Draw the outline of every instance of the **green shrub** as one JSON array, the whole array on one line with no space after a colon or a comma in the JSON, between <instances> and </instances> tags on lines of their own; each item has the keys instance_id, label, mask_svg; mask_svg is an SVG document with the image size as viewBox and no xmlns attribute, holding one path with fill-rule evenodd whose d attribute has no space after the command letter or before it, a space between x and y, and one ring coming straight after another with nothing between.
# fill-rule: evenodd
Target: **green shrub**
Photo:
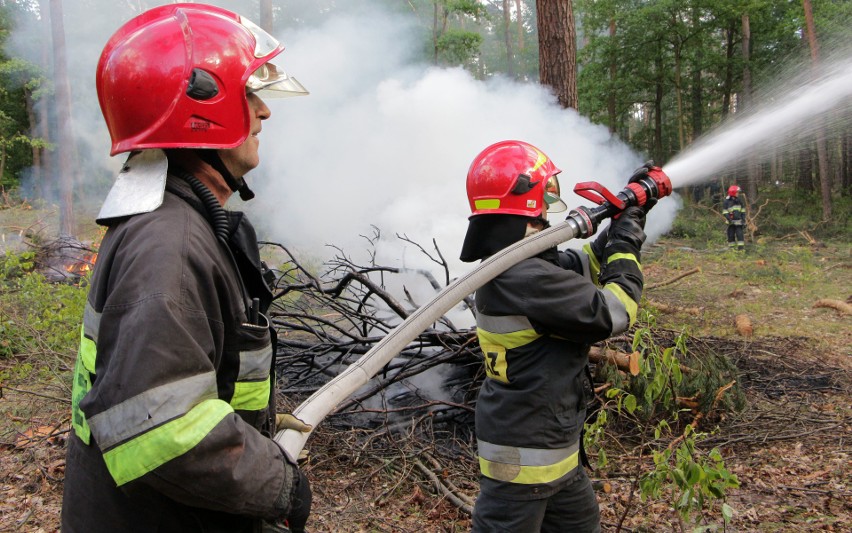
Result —
<instances>
[{"instance_id":1,"label":"green shrub","mask_svg":"<svg viewBox=\"0 0 852 533\"><path fill-rule=\"evenodd\" d=\"M31 354L48 353L73 355L76 351L79 340L80 325L87 294L88 280L84 278L77 283L54 283L46 280L44 276L32 270L32 253L8 254L0 260L0 326L0 357L8 357L18 354Z\"/></svg>"}]
</instances>

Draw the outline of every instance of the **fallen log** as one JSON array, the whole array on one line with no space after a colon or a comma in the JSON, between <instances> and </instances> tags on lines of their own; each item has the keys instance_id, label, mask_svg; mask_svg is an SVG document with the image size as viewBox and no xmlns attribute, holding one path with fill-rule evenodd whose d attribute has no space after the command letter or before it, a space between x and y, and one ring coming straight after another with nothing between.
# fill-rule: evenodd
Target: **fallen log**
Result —
<instances>
[{"instance_id":1,"label":"fallen log","mask_svg":"<svg viewBox=\"0 0 852 533\"><path fill-rule=\"evenodd\" d=\"M589 353L589 360L594 363L609 362L613 364L621 370L635 376L639 374L641 357L640 352L627 353L600 347L592 346Z\"/></svg>"},{"instance_id":2,"label":"fallen log","mask_svg":"<svg viewBox=\"0 0 852 533\"><path fill-rule=\"evenodd\" d=\"M843 314L847 315L852 314L852 305L845 302L839 300L829 299L819 299L813 304L812 308L831 308L836 310Z\"/></svg>"}]
</instances>

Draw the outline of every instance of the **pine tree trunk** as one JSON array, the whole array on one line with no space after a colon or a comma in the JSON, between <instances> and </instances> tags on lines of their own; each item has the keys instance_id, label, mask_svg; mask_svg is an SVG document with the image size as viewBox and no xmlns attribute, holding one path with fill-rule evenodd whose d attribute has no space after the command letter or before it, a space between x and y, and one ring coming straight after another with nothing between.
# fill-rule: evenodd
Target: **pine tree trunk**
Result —
<instances>
[{"instance_id":1,"label":"pine tree trunk","mask_svg":"<svg viewBox=\"0 0 852 533\"><path fill-rule=\"evenodd\" d=\"M752 84L750 63L751 57L751 47L750 18L748 13L742 14L742 48L743 70L743 85L737 112L749 112L752 104ZM754 154L748 154L746 157L747 168L744 189L746 191L748 203L753 206L758 198L757 186L758 178L758 166L756 158Z\"/></svg>"},{"instance_id":2,"label":"pine tree trunk","mask_svg":"<svg viewBox=\"0 0 852 533\"><path fill-rule=\"evenodd\" d=\"M692 140L698 139L703 134L703 112L702 75L703 59L702 44L699 40L695 54L695 63L692 74L692 96L691 100L692 122ZM698 9L694 9L692 17L693 29L697 30L700 23L700 15ZM700 39L700 33L696 31L699 39Z\"/></svg>"},{"instance_id":3,"label":"pine tree trunk","mask_svg":"<svg viewBox=\"0 0 852 533\"><path fill-rule=\"evenodd\" d=\"M685 146L684 123L682 92L681 65L682 61L681 54L681 43L677 42L674 47L675 51L675 89L676 103L678 146L678 151L682 151Z\"/></svg>"},{"instance_id":4,"label":"pine tree trunk","mask_svg":"<svg viewBox=\"0 0 852 533\"><path fill-rule=\"evenodd\" d=\"M661 51L658 50L655 60L655 92L653 112L654 120L654 126L653 145L650 151L654 160L659 161L663 161L662 126L662 107L664 91L663 82L665 75L663 71L663 61L660 55Z\"/></svg>"},{"instance_id":5,"label":"pine tree trunk","mask_svg":"<svg viewBox=\"0 0 852 533\"><path fill-rule=\"evenodd\" d=\"M71 101L70 86L67 74L66 51L62 4L62 0L50 0L50 13L53 43L54 63L54 74L56 109L58 132L58 145L59 163L58 174L60 197L60 235L72 237L75 233L75 224L73 208L73 187L76 182L77 170L74 164L74 142L71 112Z\"/></svg>"},{"instance_id":6,"label":"pine tree trunk","mask_svg":"<svg viewBox=\"0 0 852 533\"><path fill-rule=\"evenodd\" d=\"M723 103L721 113L723 122L731 111L731 103L733 88L733 67L734 45L734 38L736 31L734 27L734 22L732 21L730 26L726 31L726 48L725 77L723 85Z\"/></svg>"},{"instance_id":7,"label":"pine tree trunk","mask_svg":"<svg viewBox=\"0 0 852 533\"><path fill-rule=\"evenodd\" d=\"M616 95L615 87L617 72L616 60L614 58L610 60L609 69L610 86L611 86L607 99L607 106L609 121L609 129L610 133L615 133L617 130ZM611 17L609 27L609 36L612 41L614 41L616 34L616 23L614 18Z\"/></svg>"},{"instance_id":8,"label":"pine tree trunk","mask_svg":"<svg viewBox=\"0 0 852 533\"><path fill-rule=\"evenodd\" d=\"M813 164L811 146L809 145L799 150L798 165L798 173L797 188L806 192L811 192L814 190L813 179Z\"/></svg>"},{"instance_id":9,"label":"pine tree trunk","mask_svg":"<svg viewBox=\"0 0 852 533\"><path fill-rule=\"evenodd\" d=\"M832 211L831 186L831 178L828 166L828 159L824 128L818 128L816 135L819 174L823 211L823 220L827 221L831 219ZM803 5L806 23L806 32L812 60L812 67L816 70L819 63L819 50L810 0L803 0Z\"/></svg>"},{"instance_id":10,"label":"pine tree trunk","mask_svg":"<svg viewBox=\"0 0 852 533\"><path fill-rule=\"evenodd\" d=\"M576 80L576 38L572 5L572 0L536 0L539 41L539 71L541 84L551 87L560 105L564 108L578 109L578 98Z\"/></svg>"},{"instance_id":11,"label":"pine tree trunk","mask_svg":"<svg viewBox=\"0 0 852 533\"><path fill-rule=\"evenodd\" d=\"M43 190L43 184L42 163L41 156L42 150L39 146L33 145L31 149L32 157L32 170L31 177L33 184L33 192ZM34 107L34 103L32 97L32 91L25 87L26 114L28 118L29 130L34 138L38 136L38 123Z\"/></svg>"},{"instance_id":12,"label":"pine tree trunk","mask_svg":"<svg viewBox=\"0 0 852 533\"><path fill-rule=\"evenodd\" d=\"M524 48L524 37L523 14L523 4L522 0L515 0L517 16L517 22L516 26L517 32L517 49L521 52Z\"/></svg>"},{"instance_id":13,"label":"pine tree trunk","mask_svg":"<svg viewBox=\"0 0 852 533\"><path fill-rule=\"evenodd\" d=\"M513 78L515 77L514 60L512 49L512 41L510 33L512 28L510 8L510 0L503 0L503 11L504 41L506 52L506 58L507 72L508 76Z\"/></svg>"}]
</instances>

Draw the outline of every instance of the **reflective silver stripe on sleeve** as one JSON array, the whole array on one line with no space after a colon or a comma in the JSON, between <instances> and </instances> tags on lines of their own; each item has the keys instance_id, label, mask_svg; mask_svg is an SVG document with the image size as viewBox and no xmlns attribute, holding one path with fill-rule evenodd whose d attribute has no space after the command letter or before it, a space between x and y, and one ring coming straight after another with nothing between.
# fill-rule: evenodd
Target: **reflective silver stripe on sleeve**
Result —
<instances>
[{"instance_id":1,"label":"reflective silver stripe on sleeve","mask_svg":"<svg viewBox=\"0 0 852 533\"><path fill-rule=\"evenodd\" d=\"M270 374L270 370L272 362L272 349L271 344L257 350L241 351L239 355L240 359L240 367L238 377L238 381L254 381L267 379Z\"/></svg>"},{"instance_id":2,"label":"reflective silver stripe on sleeve","mask_svg":"<svg viewBox=\"0 0 852 533\"><path fill-rule=\"evenodd\" d=\"M579 441L573 445L568 447L555 449L540 449L508 446L493 444L478 439L478 456L484 460L500 463L523 466L548 466L553 465L568 458L579 451Z\"/></svg>"},{"instance_id":3,"label":"reflective silver stripe on sleeve","mask_svg":"<svg viewBox=\"0 0 852 533\"><path fill-rule=\"evenodd\" d=\"M614 293L607 290L602 290L600 291L603 295L607 302L613 324L613 328L611 335L619 334L625 331L629 328L629 314L625 306Z\"/></svg>"},{"instance_id":4,"label":"reflective silver stripe on sleeve","mask_svg":"<svg viewBox=\"0 0 852 533\"><path fill-rule=\"evenodd\" d=\"M150 429L187 413L196 405L205 400L214 399L218 397L215 373L211 371L156 387L124 401L86 420L101 450L106 450L119 443L143 433Z\"/></svg>"},{"instance_id":5,"label":"reflective silver stripe on sleeve","mask_svg":"<svg viewBox=\"0 0 852 533\"><path fill-rule=\"evenodd\" d=\"M499 316L492 316L481 313L477 313L476 319L477 327L492 333L502 334L534 329L527 317L521 315Z\"/></svg>"},{"instance_id":6,"label":"reflective silver stripe on sleeve","mask_svg":"<svg viewBox=\"0 0 852 533\"><path fill-rule=\"evenodd\" d=\"M99 332L99 328L101 319L101 313L98 313L87 300L84 312L83 323L84 335L92 340L97 344Z\"/></svg>"}]
</instances>

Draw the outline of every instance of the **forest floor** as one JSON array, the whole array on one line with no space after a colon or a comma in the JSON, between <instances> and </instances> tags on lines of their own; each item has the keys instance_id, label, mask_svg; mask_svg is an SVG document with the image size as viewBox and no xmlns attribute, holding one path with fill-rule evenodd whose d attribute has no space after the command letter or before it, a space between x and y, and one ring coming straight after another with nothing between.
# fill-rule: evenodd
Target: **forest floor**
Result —
<instances>
[{"instance_id":1,"label":"forest floor","mask_svg":"<svg viewBox=\"0 0 852 533\"><path fill-rule=\"evenodd\" d=\"M656 328L666 332L688 330L693 342L711 344L735 361L746 396L746 408L715 421L708 443L721 449L727 468L739 478L740 487L729 491L726 501L734 511L730 523L724 526L717 506L682 523L666 498L641 500L633 473L648 467L648 460L611 457L605 474L612 490L598 492L604 531L733 531L848 531L852 520L852 326L852 317L842 305L824 307L825 301L849 304L852 282L850 243L818 243L788 240L752 246L742 255L719 248L698 250L674 239L663 239L648 249L643 259L647 286L645 305L656 314ZM477 477L474 460L447 460L428 442L417 442L402 435L384 439L380 445L362 432L322 424L308 441L309 457L303 466L313 485L314 499L309 532L462 532L470 529L470 517L465 507L477 497ZM44 357L62 358L60 381L68 383L74 354L32 353L0 360L0 531L55 532L59 527L69 406L67 387L41 385L33 378ZM738 314L748 316L754 332L745 335L735 327ZM453 489L448 494L436 491L436 486Z\"/></svg>"}]
</instances>

